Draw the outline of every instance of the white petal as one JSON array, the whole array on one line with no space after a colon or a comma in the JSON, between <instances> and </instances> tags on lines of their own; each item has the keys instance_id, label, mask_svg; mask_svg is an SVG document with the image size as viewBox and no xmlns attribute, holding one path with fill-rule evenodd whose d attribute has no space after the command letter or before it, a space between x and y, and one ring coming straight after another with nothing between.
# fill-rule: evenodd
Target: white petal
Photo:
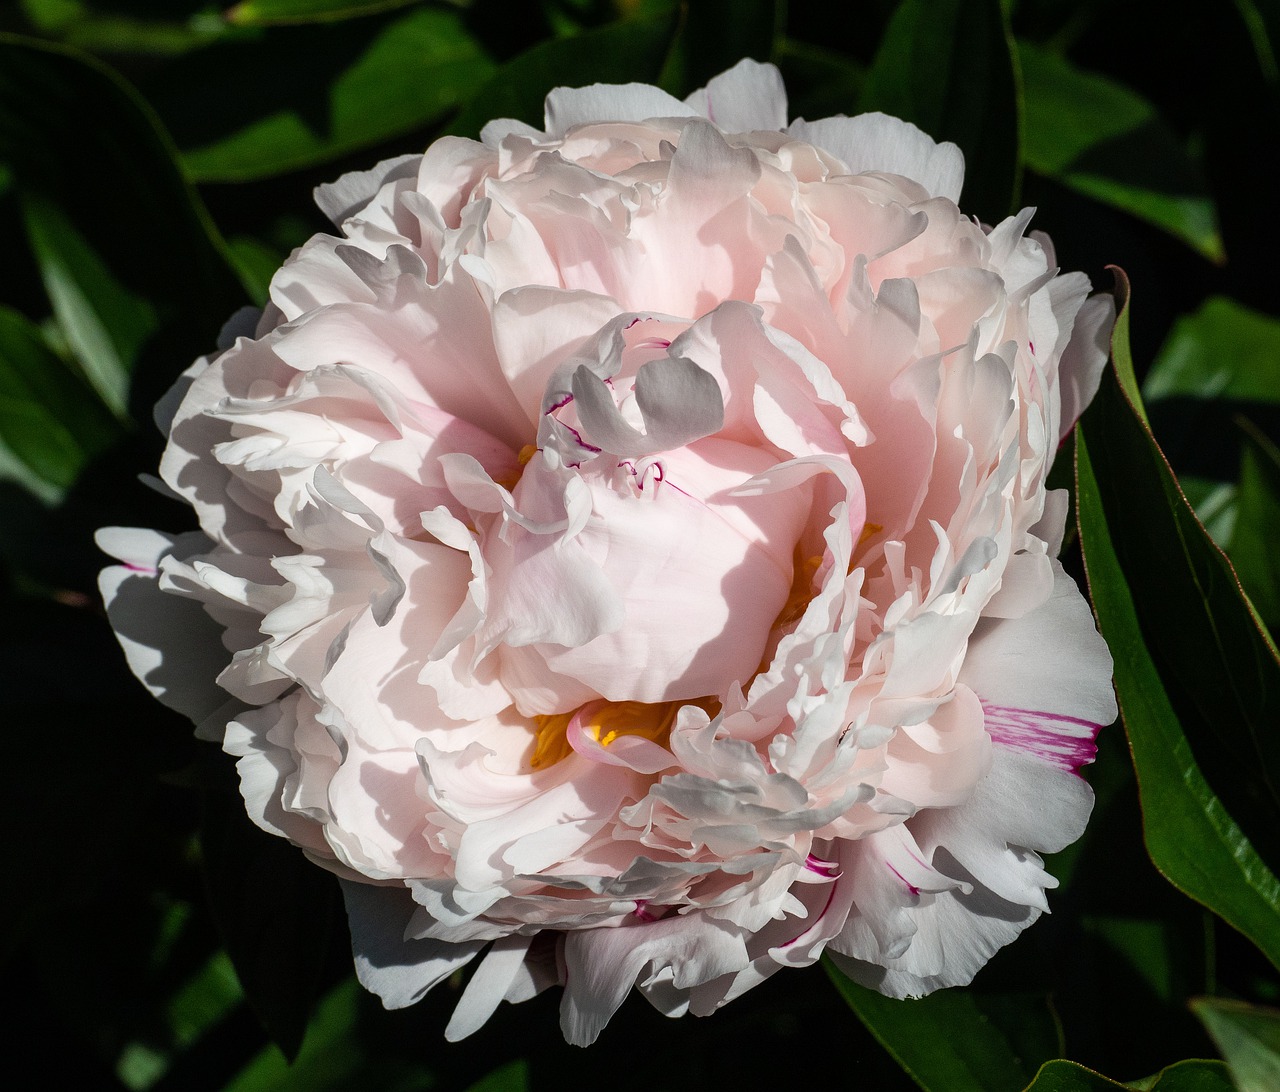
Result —
<instances>
[{"instance_id":1,"label":"white petal","mask_svg":"<svg viewBox=\"0 0 1280 1092\"><path fill-rule=\"evenodd\" d=\"M322 184L315 189L314 196L317 205L334 224L340 227L345 220L365 206L386 182L415 177L422 154L408 154L382 161L370 170L348 172L333 182Z\"/></svg>"},{"instance_id":2,"label":"white petal","mask_svg":"<svg viewBox=\"0 0 1280 1092\"><path fill-rule=\"evenodd\" d=\"M455 1042L479 1030L509 993L523 965L532 937L516 935L505 937L495 942L477 968L467 985L445 1030L446 1041Z\"/></svg>"},{"instance_id":3,"label":"white petal","mask_svg":"<svg viewBox=\"0 0 1280 1092\"><path fill-rule=\"evenodd\" d=\"M573 932L566 936L564 951L567 979L561 1006L561 1027L567 1041L573 1045L590 1046L648 965L651 978L670 968L676 988L692 987L745 968L749 961L744 941L736 931L692 913L634 926Z\"/></svg>"},{"instance_id":4,"label":"white petal","mask_svg":"<svg viewBox=\"0 0 1280 1092\"><path fill-rule=\"evenodd\" d=\"M810 122L799 120L792 123L788 132L831 153L844 161L852 174L875 172L898 175L916 181L931 195L958 202L963 183L964 169L963 152L952 142L938 143L911 123L878 112L863 114L852 118L836 117Z\"/></svg>"},{"instance_id":5,"label":"white petal","mask_svg":"<svg viewBox=\"0 0 1280 1092\"><path fill-rule=\"evenodd\" d=\"M126 563L102 570L98 582L111 624L131 670L158 700L199 724L228 701L228 694L214 680L230 658L220 638L222 628L207 614L199 602L164 593L158 583L160 558L174 554L186 556L209 547L208 540L198 534L173 537L157 532L124 528L103 528L95 537L100 548Z\"/></svg>"},{"instance_id":6,"label":"white petal","mask_svg":"<svg viewBox=\"0 0 1280 1092\"><path fill-rule=\"evenodd\" d=\"M598 122L639 122L654 118L677 118L697 115L697 111L656 87L639 83L617 84L598 83L582 88L557 87L547 95L545 106L545 122L547 134L562 137L571 127Z\"/></svg>"},{"instance_id":7,"label":"white petal","mask_svg":"<svg viewBox=\"0 0 1280 1092\"><path fill-rule=\"evenodd\" d=\"M711 79L706 87L694 92L685 100L686 104L711 121L726 133L747 132L757 130L781 130L787 126L787 97L781 74L775 66L744 58L730 69Z\"/></svg>"},{"instance_id":8,"label":"white petal","mask_svg":"<svg viewBox=\"0 0 1280 1092\"><path fill-rule=\"evenodd\" d=\"M1097 728L1110 724L1116 717L1117 709L1111 683L1112 660L1104 641L1095 629L1090 609L1073 581L1055 559L1053 594L1042 606L1017 619L982 619L974 631L959 677L987 703L1010 709L1036 711L1077 719Z\"/></svg>"},{"instance_id":9,"label":"white petal","mask_svg":"<svg viewBox=\"0 0 1280 1092\"><path fill-rule=\"evenodd\" d=\"M364 987L379 996L388 1010L406 1007L422 999L429 990L471 960L484 945L483 941L456 943L426 939L404 940L406 929L416 905L406 889L340 881L350 928L357 977Z\"/></svg>"}]
</instances>

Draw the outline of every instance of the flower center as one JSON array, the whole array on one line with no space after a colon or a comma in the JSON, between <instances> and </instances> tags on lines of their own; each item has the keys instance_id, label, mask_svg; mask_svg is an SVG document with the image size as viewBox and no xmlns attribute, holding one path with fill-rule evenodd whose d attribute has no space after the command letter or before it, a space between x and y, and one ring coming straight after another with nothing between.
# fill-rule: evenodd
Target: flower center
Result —
<instances>
[{"instance_id":1,"label":"flower center","mask_svg":"<svg viewBox=\"0 0 1280 1092\"><path fill-rule=\"evenodd\" d=\"M632 701L596 701L588 703L571 712L536 715L532 718L538 726L531 766L536 770L548 768L569 755L573 749L568 738L568 729L576 718L579 726L602 746L607 747L623 736L639 736L667 748L672 729L680 710L687 705L695 705L714 717L721 706L716 697L707 696L690 701L674 701L651 703Z\"/></svg>"},{"instance_id":2,"label":"flower center","mask_svg":"<svg viewBox=\"0 0 1280 1092\"><path fill-rule=\"evenodd\" d=\"M537 452L537 446L530 444L524 444L517 455L517 468L505 475L494 479L496 483L510 491L514 490L521 478L525 468Z\"/></svg>"}]
</instances>

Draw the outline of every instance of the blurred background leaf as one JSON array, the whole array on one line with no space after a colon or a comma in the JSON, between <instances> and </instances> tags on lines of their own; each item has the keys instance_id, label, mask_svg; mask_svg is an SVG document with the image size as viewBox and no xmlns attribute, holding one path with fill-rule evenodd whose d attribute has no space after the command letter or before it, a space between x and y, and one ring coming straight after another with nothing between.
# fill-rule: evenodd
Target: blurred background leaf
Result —
<instances>
[{"instance_id":1,"label":"blurred background leaf","mask_svg":"<svg viewBox=\"0 0 1280 1092\"><path fill-rule=\"evenodd\" d=\"M182 151L184 165L193 178L203 181L240 181L275 175L338 157L440 121L482 86L494 71L494 64L458 9L419 5L405 12L339 23L267 29L211 45L180 64L161 70L141 84Z\"/></svg>"},{"instance_id":2,"label":"blurred background leaf","mask_svg":"<svg viewBox=\"0 0 1280 1092\"><path fill-rule=\"evenodd\" d=\"M1085 195L1137 216L1181 239L1213 262L1225 257L1216 222L1216 211L1197 165L1153 105L1114 81L1076 68L1065 57L1022 41L1018 51L1025 97L1025 160L1028 167Z\"/></svg>"},{"instance_id":3,"label":"blurred background leaf","mask_svg":"<svg viewBox=\"0 0 1280 1092\"><path fill-rule=\"evenodd\" d=\"M881 111L915 123L936 140L956 142L966 154L964 197L965 209L994 224L1014 211L1020 189L1022 109L1020 78L1004 4L997 0L906 0L895 11L865 81L859 103L859 111Z\"/></svg>"},{"instance_id":4,"label":"blurred background leaf","mask_svg":"<svg viewBox=\"0 0 1280 1092\"><path fill-rule=\"evenodd\" d=\"M419 0L242 0L226 10L225 17L231 24L248 26L333 21L377 13L419 2Z\"/></svg>"},{"instance_id":5,"label":"blurred background leaf","mask_svg":"<svg viewBox=\"0 0 1280 1092\"><path fill-rule=\"evenodd\" d=\"M1239 1092L1269 1092L1280 1087L1280 1010L1222 999L1203 998L1192 1001L1192 1008L1220 1049Z\"/></svg>"},{"instance_id":6,"label":"blurred background leaf","mask_svg":"<svg viewBox=\"0 0 1280 1092\"><path fill-rule=\"evenodd\" d=\"M657 82L666 62L679 21L674 9L652 14L643 14L569 38L546 40L502 65L471 99L449 128L450 133L476 138L485 124L492 119L507 117L539 125L543 123L544 100L548 90L560 84L566 70L575 72L575 81L584 85L596 82Z\"/></svg>"},{"instance_id":7,"label":"blurred background leaf","mask_svg":"<svg viewBox=\"0 0 1280 1092\"><path fill-rule=\"evenodd\" d=\"M120 437L120 427L99 398L77 373L48 347L38 327L12 309L0 306L0 436L9 453L21 463L27 473L18 476L47 501L59 496L72 485L89 461Z\"/></svg>"}]
</instances>

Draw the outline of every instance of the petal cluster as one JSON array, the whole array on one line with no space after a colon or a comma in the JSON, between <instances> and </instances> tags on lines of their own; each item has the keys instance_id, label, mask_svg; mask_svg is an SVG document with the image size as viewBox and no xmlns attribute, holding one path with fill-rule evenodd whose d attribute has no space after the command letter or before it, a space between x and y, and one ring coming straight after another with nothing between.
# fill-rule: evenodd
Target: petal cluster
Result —
<instances>
[{"instance_id":1,"label":"petal cluster","mask_svg":"<svg viewBox=\"0 0 1280 1092\"><path fill-rule=\"evenodd\" d=\"M466 963L478 961L447 1032L455 1038L477 1029L497 1005L560 984L565 1037L590 1043L633 986L665 1013L708 1013L783 967L810 964L826 949L854 977L898 997L964 982L1047 907L1041 857L1080 835L1092 798L1078 771L1114 714L1109 657L1082 598L1056 560L1067 503L1045 483L1056 448L1097 385L1113 311L1080 274L1059 274L1048 239L1027 232L1030 209L988 229L960 214L961 153L884 114L789 123L778 71L746 60L683 102L641 85L559 89L548 96L545 131L504 120L318 189L338 233L314 237L275 274L266 311L232 319L219 352L194 364L160 407L164 484L194 509L200 531L176 536L111 528L100 540L122 563L102 575L112 621L139 677L236 757L249 815L343 879L360 979L392 1006L407 1005Z\"/></svg>"}]
</instances>

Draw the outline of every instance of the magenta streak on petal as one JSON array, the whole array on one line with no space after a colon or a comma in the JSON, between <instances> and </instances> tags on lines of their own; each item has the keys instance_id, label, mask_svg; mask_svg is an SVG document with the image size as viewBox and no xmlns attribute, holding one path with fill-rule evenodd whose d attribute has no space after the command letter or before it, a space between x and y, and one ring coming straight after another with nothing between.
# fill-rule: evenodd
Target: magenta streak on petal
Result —
<instances>
[{"instance_id":1,"label":"magenta streak on petal","mask_svg":"<svg viewBox=\"0 0 1280 1092\"><path fill-rule=\"evenodd\" d=\"M574 400L573 394L567 394L559 401L548 407L544 414L548 416L554 413Z\"/></svg>"},{"instance_id":2,"label":"magenta streak on petal","mask_svg":"<svg viewBox=\"0 0 1280 1092\"><path fill-rule=\"evenodd\" d=\"M1034 756L1067 772L1076 773L1083 766L1093 761L1096 754L1095 738L1103 726L1080 718L1055 713L998 706L983 701L986 730L996 744Z\"/></svg>"},{"instance_id":3,"label":"magenta streak on petal","mask_svg":"<svg viewBox=\"0 0 1280 1092\"><path fill-rule=\"evenodd\" d=\"M143 573L150 575L155 575L158 571L155 567L139 565L131 562L124 562L123 564L126 569L132 572Z\"/></svg>"},{"instance_id":4,"label":"magenta streak on petal","mask_svg":"<svg viewBox=\"0 0 1280 1092\"><path fill-rule=\"evenodd\" d=\"M903 877L901 873L886 860L885 863L888 868L905 886L913 896L919 896L920 892L919 888L913 885Z\"/></svg>"},{"instance_id":5,"label":"magenta streak on petal","mask_svg":"<svg viewBox=\"0 0 1280 1092\"><path fill-rule=\"evenodd\" d=\"M837 863L824 860L810 853L807 857L805 863L806 868L824 877L834 879L839 878L841 871Z\"/></svg>"},{"instance_id":6,"label":"magenta streak on petal","mask_svg":"<svg viewBox=\"0 0 1280 1092\"><path fill-rule=\"evenodd\" d=\"M1034 342L1029 340L1028 343L1030 354L1034 356L1035 352Z\"/></svg>"},{"instance_id":7,"label":"magenta streak on petal","mask_svg":"<svg viewBox=\"0 0 1280 1092\"><path fill-rule=\"evenodd\" d=\"M589 451L595 453L600 453L603 449L599 447L586 442L578 431L572 427L561 422L559 423L572 434L575 440L580 446Z\"/></svg>"},{"instance_id":8,"label":"magenta streak on petal","mask_svg":"<svg viewBox=\"0 0 1280 1092\"><path fill-rule=\"evenodd\" d=\"M658 916L649 912L647 908L648 904L648 900L642 899L635 900L635 908L633 912L634 917L643 922L650 922L658 920Z\"/></svg>"},{"instance_id":9,"label":"magenta streak on petal","mask_svg":"<svg viewBox=\"0 0 1280 1092\"><path fill-rule=\"evenodd\" d=\"M931 870L932 866L922 859L920 855L909 849L905 849L909 857L923 868Z\"/></svg>"},{"instance_id":10,"label":"magenta streak on petal","mask_svg":"<svg viewBox=\"0 0 1280 1092\"><path fill-rule=\"evenodd\" d=\"M671 343L670 339L655 337L650 337L638 343L634 348L650 348L665 349L670 347Z\"/></svg>"}]
</instances>

